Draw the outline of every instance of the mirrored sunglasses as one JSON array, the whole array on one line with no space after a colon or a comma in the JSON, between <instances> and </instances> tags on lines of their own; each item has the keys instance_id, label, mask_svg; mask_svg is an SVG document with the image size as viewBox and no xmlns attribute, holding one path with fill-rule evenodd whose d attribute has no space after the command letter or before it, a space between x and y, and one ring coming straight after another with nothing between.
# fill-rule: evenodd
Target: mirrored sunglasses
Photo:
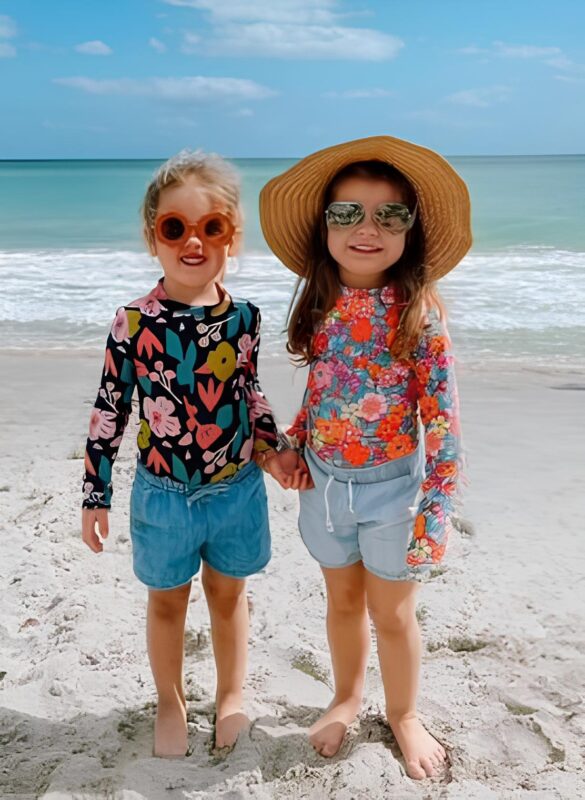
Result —
<instances>
[{"instance_id":1,"label":"mirrored sunglasses","mask_svg":"<svg viewBox=\"0 0 585 800\"><path fill-rule=\"evenodd\" d=\"M395 234L403 233L411 229L416 218L417 207L411 212L406 205L399 203L385 203L378 206L372 214L372 218L379 227L388 232ZM327 226L331 228L350 228L362 223L366 215L363 203L340 201L331 203L325 212Z\"/></svg>"}]
</instances>

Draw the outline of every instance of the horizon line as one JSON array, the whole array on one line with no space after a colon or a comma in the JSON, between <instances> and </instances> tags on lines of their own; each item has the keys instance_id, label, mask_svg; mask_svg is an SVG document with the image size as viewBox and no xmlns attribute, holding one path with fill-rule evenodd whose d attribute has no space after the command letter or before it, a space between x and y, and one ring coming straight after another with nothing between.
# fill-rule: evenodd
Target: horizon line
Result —
<instances>
[{"instance_id":1,"label":"horizon line","mask_svg":"<svg viewBox=\"0 0 585 800\"><path fill-rule=\"evenodd\" d=\"M56 157L34 158L0 158L0 163L28 163L51 162L84 162L93 161L97 162L120 161L166 161L170 156L128 157L113 156L115 157ZM554 158L585 156L585 153L509 153L505 154L485 153L475 154L441 154L446 158ZM307 156L231 156L224 155L223 157L229 160L245 161L250 160L301 160Z\"/></svg>"}]
</instances>

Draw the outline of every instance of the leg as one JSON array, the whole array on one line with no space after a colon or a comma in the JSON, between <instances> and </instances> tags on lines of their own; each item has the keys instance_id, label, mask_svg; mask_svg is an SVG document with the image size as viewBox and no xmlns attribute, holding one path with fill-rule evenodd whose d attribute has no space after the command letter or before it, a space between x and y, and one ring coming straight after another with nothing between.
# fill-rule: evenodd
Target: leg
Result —
<instances>
[{"instance_id":1,"label":"leg","mask_svg":"<svg viewBox=\"0 0 585 800\"><path fill-rule=\"evenodd\" d=\"M223 575L204 562L202 574L202 583L208 603L211 625L211 631L217 675L215 744L219 748L233 745L239 733L250 722L242 710L243 700L243 687L247 666L248 634L249 621L244 579L238 579Z\"/></svg>"},{"instance_id":2,"label":"leg","mask_svg":"<svg viewBox=\"0 0 585 800\"><path fill-rule=\"evenodd\" d=\"M366 666L369 652L370 638L365 589L365 572L362 562L350 566L336 569L322 568L326 583L328 600L327 611L327 630L334 677L335 695L327 711L310 729L310 741L321 755L331 757L339 750L348 726L358 713L361 704Z\"/></svg>"},{"instance_id":3,"label":"leg","mask_svg":"<svg viewBox=\"0 0 585 800\"><path fill-rule=\"evenodd\" d=\"M190 590L190 583L175 589L164 591L149 590L147 621L147 642L149 658L158 696L158 705L155 730L154 755L164 757L174 757L185 756L187 749L187 731L186 708L183 683L184 628Z\"/></svg>"},{"instance_id":4,"label":"leg","mask_svg":"<svg viewBox=\"0 0 585 800\"><path fill-rule=\"evenodd\" d=\"M421 645L419 628L415 613L418 584L414 582L385 580L367 572L366 585L368 607L376 630L380 665L385 694L387 718L404 757L408 774L413 778L419 779L434 775L434 770L447 758L444 749L425 729L416 717L416 702L421 656Z\"/></svg>"}]
</instances>

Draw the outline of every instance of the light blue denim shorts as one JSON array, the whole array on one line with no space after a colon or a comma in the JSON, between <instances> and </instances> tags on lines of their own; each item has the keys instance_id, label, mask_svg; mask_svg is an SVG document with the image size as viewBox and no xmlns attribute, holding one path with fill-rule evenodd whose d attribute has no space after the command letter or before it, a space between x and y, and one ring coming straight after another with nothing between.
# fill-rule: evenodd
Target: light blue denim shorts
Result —
<instances>
[{"instance_id":1,"label":"light blue denim shorts","mask_svg":"<svg viewBox=\"0 0 585 800\"><path fill-rule=\"evenodd\" d=\"M416 452L374 467L358 468L341 468L322 460L314 451L307 447L304 454L315 485L314 489L300 492L299 530L306 547L323 568L342 568L362 561L368 571L386 580L412 580L412 574L406 563L407 550L413 531L420 489L424 474L424 448L420 445Z\"/></svg>"},{"instance_id":2,"label":"light blue denim shorts","mask_svg":"<svg viewBox=\"0 0 585 800\"><path fill-rule=\"evenodd\" d=\"M190 490L186 485L166 477L153 475L139 460L131 494L130 513L130 527L133 550L133 569L140 581L152 589L172 589L189 582L198 572L202 559L219 572L232 577L243 578L260 571L270 561L271 547L267 501L263 473L252 461L230 478Z\"/></svg>"}]
</instances>

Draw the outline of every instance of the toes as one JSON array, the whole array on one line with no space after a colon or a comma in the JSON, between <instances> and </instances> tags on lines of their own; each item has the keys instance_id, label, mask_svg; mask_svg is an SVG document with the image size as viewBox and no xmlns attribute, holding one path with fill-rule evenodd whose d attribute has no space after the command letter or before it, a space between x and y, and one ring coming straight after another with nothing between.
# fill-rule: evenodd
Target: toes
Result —
<instances>
[{"instance_id":1,"label":"toes","mask_svg":"<svg viewBox=\"0 0 585 800\"><path fill-rule=\"evenodd\" d=\"M410 761L406 763L407 771L410 777L416 780L421 780L427 777L425 770L418 761Z\"/></svg>"},{"instance_id":2,"label":"toes","mask_svg":"<svg viewBox=\"0 0 585 800\"><path fill-rule=\"evenodd\" d=\"M434 752L434 757L441 763L443 763L446 759L446 752L442 746L439 746Z\"/></svg>"},{"instance_id":3,"label":"toes","mask_svg":"<svg viewBox=\"0 0 585 800\"><path fill-rule=\"evenodd\" d=\"M420 757L420 763L424 771L428 777L432 777L435 773L435 769L434 764L431 758L427 756Z\"/></svg>"}]
</instances>

